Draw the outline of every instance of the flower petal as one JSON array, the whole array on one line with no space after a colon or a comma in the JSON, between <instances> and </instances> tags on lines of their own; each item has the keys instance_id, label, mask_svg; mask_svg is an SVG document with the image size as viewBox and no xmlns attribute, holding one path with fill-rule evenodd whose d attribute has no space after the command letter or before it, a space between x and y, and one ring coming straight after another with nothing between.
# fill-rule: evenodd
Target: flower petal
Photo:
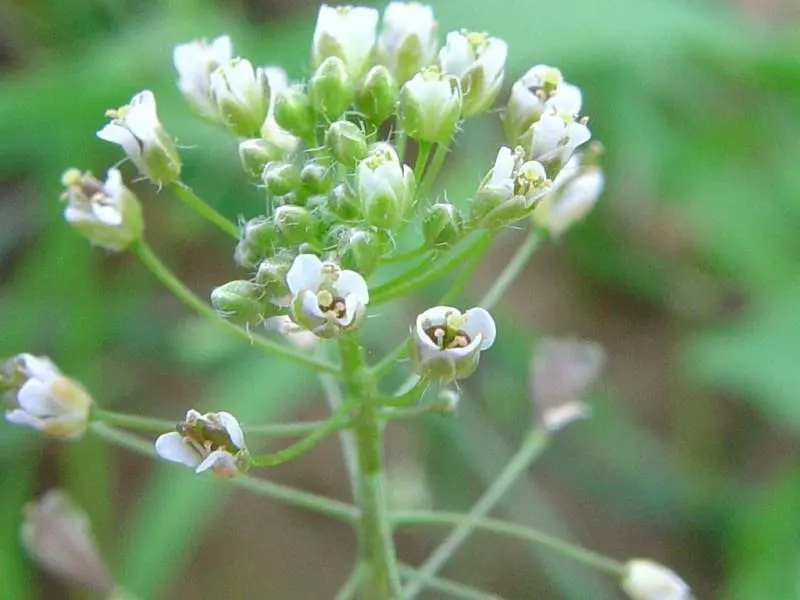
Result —
<instances>
[{"instance_id":1,"label":"flower petal","mask_svg":"<svg viewBox=\"0 0 800 600\"><path fill-rule=\"evenodd\" d=\"M337 293L341 296L346 298L352 294L361 304L366 305L369 303L369 293L367 284L363 277L357 272L350 270L342 270L339 274L335 287Z\"/></svg>"},{"instance_id":2,"label":"flower petal","mask_svg":"<svg viewBox=\"0 0 800 600\"><path fill-rule=\"evenodd\" d=\"M5 413L5 417L7 421L13 424L31 427L40 431L44 429L46 425L45 421L34 416L20 409L14 409Z\"/></svg>"},{"instance_id":3,"label":"flower petal","mask_svg":"<svg viewBox=\"0 0 800 600\"><path fill-rule=\"evenodd\" d=\"M480 334L481 339L480 350L486 350L492 346L496 337L496 326L494 320L488 311L480 307L476 307L468 310L464 313L465 322L464 331L473 339Z\"/></svg>"},{"instance_id":4,"label":"flower petal","mask_svg":"<svg viewBox=\"0 0 800 600\"><path fill-rule=\"evenodd\" d=\"M192 448L189 443L185 442L181 435L177 432L169 432L158 437L155 443L155 448L158 454L163 458L170 461L182 464L189 467L197 467L201 462L201 458L197 451Z\"/></svg>"},{"instance_id":5,"label":"flower petal","mask_svg":"<svg viewBox=\"0 0 800 600\"><path fill-rule=\"evenodd\" d=\"M217 413L217 416L230 437L234 445L239 449L245 449L245 441L242 429L237 419L232 414L223 411Z\"/></svg>"},{"instance_id":6,"label":"flower petal","mask_svg":"<svg viewBox=\"0 0 800 600\"><path fill-rule=\"evenodd\" d=\"M228 452L221 450L216 450L208 455L196 468L196 473L201 473L211 469L215 474L230 477L235 476L239 471L237 466L235 457Z\"/></svg>"},{"instance_id":7,"label":"flower petal","mask_svg":"<svg viewBox=\"0 0 800 600\"><path fill-rule=\"evenodd\" d=\"M49 385L35 379L29 379L21 387L17 395L17 401L21 409L28 413L37 417L60 416L66 412L62 406L53 398Z\"/></svg>"},{"instance_id":8,"label":"flower petal","mask_svg":"<svg viewBox=\"0 0 800 600\"><path fill-rule=\"evenodd\" d=\"M319 307L319 304L315 293L310 290L307 290L302 293L302 311L304 316L314 319L324 319L325 315Z\"/></svg>"},{"instance_id":9,"label":"flower petal","mask_svg":"<svg viewBox=\"0 0 800 600\"><path fill-rule=\"evenodd\" d=\"M47 357L38 357L28 354L23 354L19 357L22 364L23 368L27 376L33 378L37 379L45 383L61 375L60 371L56 365Z\"/></svg>"},{"instance_id":10,"label":"flower petal","mask_svg":"<svg viewBox=\"0 0 800 600\"><path fill-rule=\"evenodd\" d=\"M295 296L306 290L317 290L322 281L322 262L316 255L310 254L300 254L295 259L287 274L286 279L287 285L292 295Z\"/></svg>"}]
</instances>

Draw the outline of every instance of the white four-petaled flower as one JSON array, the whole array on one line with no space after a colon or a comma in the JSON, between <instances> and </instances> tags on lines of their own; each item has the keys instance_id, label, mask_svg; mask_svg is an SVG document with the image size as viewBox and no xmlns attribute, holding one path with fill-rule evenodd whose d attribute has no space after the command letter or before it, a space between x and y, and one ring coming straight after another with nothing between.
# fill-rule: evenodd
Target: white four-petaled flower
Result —
<instances>
[{"instance_id":1,"label":"white four-petaled flower","mask_svg":"<svg viewBox=\"0 0 800 600\"><path fill-rule=\"evenodd\" d=\"M443 74L438 67L433 66L424 69L418 73L401 88L398 104L398 116L400 124L409 137L419 140L438 143L448 143L458 123L462 109L462 98L460 84L455 76Z\"/></svg>"},{"instance_id":2,"label":"white four-petaled flower","mask_svg":"<svg viewBox=\"0 0 800 600\"><path fill-rule=\"evenodd\" d=\"M210 74L220 66L229 62L232 58L232 48L231 39L227 36L219 36L209 43L205 40L198 40L176 46L173 52L173 61L178 74L178 88L186 99L199 114L205 118L214 121L220 118L210 94Z\"/></svg>"},{"instance_id":3,"label":"white four-petaled flower","mask_svg":"<svg viewBox=\"0 0 800 600\"><path fill-rule=\"evenodd\" d=\"M336 336L341 332L358 327L364 319L369 298L367 285L362 275L350 270L344 270L334 263L321 261L317 256L310 254L300 254L295 259L287 274L286 280L292 299L291 307L292 317L295 323L321 337L328 338Z\"/></svg>"},{"instance_id":4,"label":"white four-petaled flower","mask_svg":"<svg viewBox=\"0 0 800 600\"><path fill-rule=\"evenodd\" d=\"M491 347L496 339L496 325L488 310L478 307L469 309L463 313L455 308L447 306L438 306L429 309L418 316L412 332L412 359L418 373L428 379L444 383L470 376L477 368L480 352Z\"/></svg>"},{"instance_id":5,"label":"white four-petaled flower","mask_svg":"<svg viewBox=\"0 0 800 600\"><path fill-rule=\"evenodd\" d=\"M186 419L178 425L177 431L164 434L158 437L155 443L156 452L164 459L191 467L199 474L210 469L216 476L233 477L247 468L248 455L243 432L236 418L228 412L222 412L202 414L192 408L187 412Z\"/></svg>"},{"instance_id":6,"label":"white four-petaled flower","mask_svg":"<svg viewBox=\"0 0 800 600\"><path fill-rule=\"evenodd\" d=\"M358 77L366 68L376 40L376 30L379 14L377 10L365 7L322 5L319 10L313 41L312 53L315 70L327 57L336 56L344 62L351 77Z\"/></svg>"},{"instance_id":7,"label":"white four-petaled flower","mask_svg":"<svg viewBox=\"0 0 800 600\"><path fill-rule=\"evenodd\" d=\"M14 359L10 365L12 376L18 376L22 381L15 394L15 401L17 408L7 411L5 415L7 422L34 428L49 436L64 439L76 439L82 436L87 426L92 398L79 384L63 375L55 364L48 357L36 357L29 354L21 354Z\"/></svg>"},{"instance_id":8,"label":"white four-petaled flower","mask_svg":"<svg viewBox=\"0 0 800 600\"><path fill-rule=\"evenodd\" d=\"M437 45L436 31L437 27L432 8L428 5L412 2L391 2L384 11L381 30L377 42L377 52L381 63L387 66L398 85L402 85L421 69L432 64L436 57Z\"/></svg>"},{"instance_id":9,"label":"white four-petaled flower","mask_svg":"<svg viewBox=\"0 0 800 600\"><path fill-rule=\"evenodd\" d=\"M635 559L628 562L625 567L625 574L621 584L622 588L632 600L693 600L690 588L675 572L655 562L645 559Z\"/></svg>"}]
</instances>

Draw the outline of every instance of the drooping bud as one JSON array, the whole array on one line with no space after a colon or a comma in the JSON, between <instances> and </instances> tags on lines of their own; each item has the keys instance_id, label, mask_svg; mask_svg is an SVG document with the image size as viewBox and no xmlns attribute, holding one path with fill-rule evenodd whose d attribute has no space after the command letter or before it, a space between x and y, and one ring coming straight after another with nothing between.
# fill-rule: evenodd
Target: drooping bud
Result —
<instances>
[{"instance_id":1,"label":"drooping bud","mask_svg":"<svg viewBox=\"0 0 800 600\"><path fill-rule=\"evenodd\" d=\"M358 197L346 182L341 182L331 189L327 197L326 208L339 217L344 220L358 220L361 216L361 208L360 201Z\"/></svg>"},{"instance_id":2,"label":"drooping bud","mask_svg":"<svg viewBox=\"0 0 800 600\"><path fill-rule=\"evenodd\" d=\"M301 182L300 171L296 165L289 162L274 161L265 165L262 175L262 179L268 191L274 196L282 196L298 189Z\"/></svg>"},{"instance_id":3,"label":"drooping bud","mask_svg":"<svg viewBox=\"0 0 800 600\"><path fill-rule=\"evenodd\" d=\"M99 138L119 145L142 174L156 184L162 185L177 181L180 175L181 164L173 138L164 130L158 118L155 97L151 91L143 91L133 97L129 104L116 110L110 110L105 114L113 120L96 133Z\"/></svg>"},{"instance_id":4,"label":"drooping bud","mask_svg":"<svg viewBox=\"0 0 800 600\"><path fill-rule=\"evenodd\" d=\"M443 73L456 76L460 81L463 102L462 114L465 118L483 113L491 106L498 94L502 85L507 54L507 43L498 38L490 37L486 33L463 32L452 32L447 35L446 44L439 52L439 62Z\"/></svg>"},{"instance_id":5,"label":"drooping bud","mask_svg":"<svg viewBox=\"0 0 800 600\"><path fill-rule=\"evenodd\" d=\"M247 326L259 324L264 319L264 305L263 290L254 282L242 280L235 280L226 283L214 289L210 295L211 304L218 315L225 319L238 324Z\"/></svg>"},{"instance_id":6,"label":"drooping bud","mask_svg":"<svg viewBox=\"0 0 800 600\"><path fill-rule=\"evenodd\" d=\"M621 583L622 590L633 600L692 600L692 595L689 587L676 573L662 565L646 559L632 559L625 565L625 574Z\"/></svg>"},{"instance_id":7,"label":"drooping bud","mask_svg":"<svg viewBox=\"0 0 800 600\"><path fill-rule=\"evenodd\" d=\"M285 243L289 245L298 245L304 242L308 242L312 234L314 224L314 220L309 210L303 207L288 205L284 205L276 208L273 214L273 219L276 228Z\"/></svg>"},{"instance_id":8,"label":"drooping bud","mask_svg":"<svg viewBox=\"0 0 800 600\"><path fill-rule=\"evenodd\" d=\"M227 64L232 58L232 48L231 39L227 36L216 37L210 44L205 40L200 40L176 46L173 52L173 61L178 74L178 88L195 111L204 118L213 122L219 121L219 114L210 93L210 76L220 65Z\"/></svg>"},{"instance_id":9,"label":"drooping bud","mask_svg":"<svg viewBox=\"0 0 800 600\"><path fill-rule=\"evenodd\" d=\"M400 86L410 79L423 68L429 66L434 62L438 45L436 37L437 24L431 6L413 2L391 2L384 11L381 31L377 43L377 54L381 63L387 66Z\"/></svg>"},{"instance_id":10,"label":"drooping bud","mask_svg":"<svg viewBox=\"0 0 800 600\"><path fill-rule=\"evenodd\" d=\"M243 137L253 137L259 134L266 117L270 101L270 91L266 74L261 68L256 68L246 59L236 58L216 69L210 76L210 92L222 120L233 134Z\"/></svg>"},{"instance_id":11,"label":"drooping bud","mask_svg":"<svg viewBox=\"0 0 800 600\"><path fill-rule=\"evenodd\" d=\"M277 92L275 96L274 113L274 119L278 126L296 136L300 138L306 138L313 134L315 125L314 109L309 98L301 85L293 85Z\"/></svg>"},{"instance_id":12,"label":"drooping bud","mask_svg":"<svg viewBox=\"0 0 800 600\"><path fill-rule=\"evenodd\" d=\"M399 92L397 83L387 68L381 64L371 68L363 80L356 94L355 105L359 112L365 116L375 126L381 125L394 111L397 103Z\"/></svg>"},{"instance_id":13,"label":"drooping bud","mask_svg":"<svg viewBox=\"0 0 800 600\"><path fill-rule=\"evenodd\" d=\"M311 160L305 163L300 172L300 177L301 183L306 192L311 195L324 195L329 192L333 184L331 167L324 165L319 162Z\"/></svg>"},{"instance_id":14,"label":"drooping bud","mask_svg":"<svg viewBox=\"0 0 800 600\"><path fill-rule=\"evenodd\" d=\"M240 240L235 249L234 258L235 263L243 268L254 269L264 257L273 256L278 237L273 220L262 216L251 219L242 225Z\"/></svg>"},{"instance_id":15,"label":"drooping bud","mask_svg":"<svg viewBox=\"0 0 800 600\"><path fill-rule=\"evenodd\" d=\"M379 14L377 10L364 7L343 6L333 7L323 4L319 10L314 34L312 51L313 67L317 69L328 57L337 57L343 61L350 76L354 79L361 75L366 69L375 43L376 30Z\"/></svg>"},{"instance_id":16,"label":"drooping bud","mask_svg":"<svg viewBox=\"0 0 800 600\"><path fill-rule=\"evenodd\" d=\"M309 93L312 104L316 112L329 121L339 118L345 111L351 103L354 91L344 63L340 58L333 56L324 60L311 78L309 84Z\"/></svg>"},{"instance_id":17,"label":"drooping bud","mask_svg":"<svg viewBox=\"0 0 800 600\"><path fill-rule=\"evenodd\" d=\"M393 147L387 144L377 144L366 158L359 163L356 174L358 194L360 199L364 216L369 224L381 228L390 230L398 228L413 199L415 191L415 181L412 170L406 165L402 165Z\"/></svg>"},{"instance_id":18,"label":"drooping bud","mask_svg":"<svg viewBox=\"0 0 800 600\"><path fill-rule=\"evenodd\" d=\"M88 173L82 173L76 169L69 169L62 175L62 182L66 189L61 197L67 204L64 214L65 220L73 226L93 244L114 251L122 251L129 247L131 243L141 238L144 226L141 207L135 195L123 185L121 174L118 169L109 169L105 183L101 182Z\"/></svg>"},{"instance_id":19,"label":"drooping bud","mask_svg":"<svg viewBox=\"0 0 800 600\"><path fill-rule=\"evenodd\" d=\"M452 203L440 202L429 207L423 216L422 227L423 236L427 245L434 247L448 246L457 242L461 239L463 228L463 218L460 212Z\"/></svg>"},{"instance_id":20,"label":"drooping bud","mask_svg":"<svg viewBox=\"0 0 800 600\"><path fill-rule=\"evenodd\" d=\"M342 120L332 123L326 134L325 141L327 146L336 160L340 163L348 167L353 167L361 160L366 157L368 150L368 146L366 136L359 126L351 122Z\"/></svg>"},{"instance_id":21,"label":"drooping bud","mask_svg":"<svg viewBox=\"0 0 800 600\"><path fill-rule=\"evenodd\" d=\"M461 114L462 102L458 81L455 77L442 74L437 67L429 67L417 74L401 88L398 105L399 124L411 139L435 143L447 144L455 130Z\"/></svg>"},{"instance_id":22,"label":"drooping bud","mask_svg":"<svg viewBox=\"0 0 800 600\"><path fill-rule=\"evenodd\" d=\"M382 241L378 234L373 230L361 228L354 228L341 232L339 240L338 253L342 267L356 271L365 277L369 277L377 268L382 251Z\"/></svg>"}]
</instances>

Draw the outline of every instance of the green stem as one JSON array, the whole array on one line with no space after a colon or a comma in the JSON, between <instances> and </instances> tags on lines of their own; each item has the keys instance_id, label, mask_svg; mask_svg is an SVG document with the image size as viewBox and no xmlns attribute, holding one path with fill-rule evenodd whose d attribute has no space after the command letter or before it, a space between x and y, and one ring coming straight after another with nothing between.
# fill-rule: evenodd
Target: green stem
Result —
<instances>
[{"instance_id":1,"label":"green stem","mask_svg":"<svg viewBox=\"0 0 800 600\"><path fill-rule=\"evenodd\" d=\"M417 185L417 190L419 190L424 177L425 167L428 161L428 158L432 149L432 144L428 142L418 141L417 154L413 170Z\"/></svg>"},{"instance_id":2,"label":"green stem","mask_svg":"<svg viewBox=\"0 0 800 600\"><path fill-rule=\"evenodd\" d=\"M407 135L404 129L398 129L395 135L395 145L400 163L404 164L407 147Z\"/></svg>"},{"instance_id":3,"label":"green stem","mask_svg":"<svg viewBox=\"0 0 800 600\"><path fill-rule=\"evenodd\" d=\"M359 525L359 560L365 565L364 596L370 600L400 599L401 586L391 526L388 517L382 469L381 442L383 426L374 402L374 382L369 376L360 344L356 335L344 335L339 340L340 352L348 399L345 404L353 406L353 432L355 439L358 463L357 484L357 499L361 514Z\"/></svg>"},{"instance_id":4,"label":"green stem","mask_svg":"<svg viewBox=\"0 0 800 600\"><path fill-rule=\"evenodd\" d=\"M188 206L198 214L232 237L238 239L240 234L238 226L233 222L222 215L193 192L192 189L182 182L176 182L168 184L169 189L177 196Z\"/></svg>"},{"instance_id":5,"label":"green stem","mask_svg":"<svg viewBox=\"0 0 800 600\"><path fill-rule=\"evenodd\" d=\"M411 250L399 253L382 258L382 263L386 264L390 263L403 262L418 257L431 249L426 243Z\"/></svg>"},{"instance_id":6,"label":"green stem","mask_svg":"<svg viewBox=\"0 0 800 600\"><path fill-rule=\"evenodd\" d=\"M406 339L391 351L382 359L372 367L371 371L372 375L376 380L380 379L394 367L398 361L404 358L409 352L411 348L411 339Z\"/></svg>"},{"instance_id":7,"label":"green stem","mask_svg":"<svg viewBox=\"0 0 800 600\"><path fill-rule=\"evenodd\" d=\"M234 478L224 480L231 484L287 503L314 512L326 515L332 518L349 523L354 524L358 521L360 514L357 508L351 505L279 484L245 475L239 475ZM109 442L137 453L153 457L157 456L153 443L137 436L117 429L106 424L96 422L89 425L92 433ZM213 476L203 476L213 479Z\"/></svg>"},{"instance_id":8,"label":"green stem","mask_svg":"<svg viewBox=\"0 0 800 600\"><path fill-rule=\"evenodd\" d=\"M420 377L415 377L416 381L408 387L408 385L404 385L399 393L393 396L381 397L380 401L383 406L396 407L404 407L418 400L431 383L427 380Z\"/></svg>"},{"instance_id":9,"label":"green stem","mask_svg":"<svg viewBox=\"0 0 800 600\"><path fill-rule=\"evenodd\" d=\"M503 600L495 594L490 594L461 583L437 577L432 577L427 579L425 585L432 590L444 593L454 598L459 598L463 600ZM420 581L420 573L414 568L401 565L400 570L403 577L413 582Z\"/></svg>"},{"instance_id":10,"label":"green stem","mask_svg":"<svg viewBox=\"0 0 800 600\"><path fill-rule=\"evenodd\" d=\"M544 547L585 565L616 577L624 576L625 564L590 550L569 543L534 529L517 524L490 518L477 519L461 513L438 511L406 511L390 513L391 523L397 527L432 525L459 525L467 521L474 529L492 533L524 541Z\"/></svg>"},{"instance_id":11,"label":"green stem","mask_svg":"<svg viewBox=\"0 0 800 600\"><path fill-rule=\"evenodd\" d=\"M483 253L478 253L472 257L461 269L448 290L442 297L439 303L441 305L450 305L456 299L468 282L474 271L483 257Z\"/></svg>"},{"instance_id":12,"label":"green stem","mask_svg":"<svg viewBox=\"0 0 800 600\"><path fill-rule=\"evenodd\" d=\"M541 454L550 438L544 429L534 429L527 437L520 448L500 474L472 508L466 517L431 554L419 570L419 578L408 585L404 593L405 600L414 600L425 586L427 577L435 576L471 535L476 526L476 522L490 513L518 478L523 475L532 462Z\"/></svg>"},{"instance_id":13,"label":"green stem","mask_svg":"<svg viewBox=\"0 0 800 600\"><path fill-rule=\"evenodd\" d=\"M346 429L339 431L339 438L342 451L344 464L346 469L353 499L355 500L357 496L357 477L358 469L355 442L352 432ZM337 382L332 376L325 374L320 374L319 378L327 402L332 412L336 412L343 403L341 391ZM319 349L324 352L324 347Z\"/></svg>"},{"instance_id":14,"label":"green stem","mask_svg":"<svg viewBox=\"0 0 800 600\"><path fill-rule=\"evenodd\" d=\"M436 150L423 180L417 190L417 198L424 200L427 196L439 173L448 153L448 147L444 144L438 144Z\"/></svg>"},{"instance_id":15,"label":"green stem","mask_svg":"<svg viewBox=\"0 0 800 600\"><path fill-rule=\"evenodd\" d=\"M190 308L220 327L247 341L252 345L272 355L286 359L314 370L331 373L338 373L338 369L334 365L321 361L264 337L252 333L230 322L220 318L209 305L204 302L183 284L160 260L144 240L140 240L131 247L142 262L154 275L161 282L180 300Z\"/></svg>"},{"instance_id":16,"label":"green stem","mask_svg":"<svg viewBox=\"0 0 800 600\"><path fill-rule=\"evenodd\" d=\"M547 231L540 229L532 229L526 239L493 284L479 304L479 306L488 309L492 308L496 303L505 293L510 286L526 266L532 256L538 248L547 238Z\"/></svg>"},{"instance_id":17,"label":"green stem","mask_svg":"<svg viewBox=\"0 0 800 600\"><path fill-rule=\"evenodd\" d=\"M335 598L335 600L351 600L356 597L361 587L365 571L364 565L360 562L356 562L347 580L340 589Z\"/></svg>"}]
</instances>

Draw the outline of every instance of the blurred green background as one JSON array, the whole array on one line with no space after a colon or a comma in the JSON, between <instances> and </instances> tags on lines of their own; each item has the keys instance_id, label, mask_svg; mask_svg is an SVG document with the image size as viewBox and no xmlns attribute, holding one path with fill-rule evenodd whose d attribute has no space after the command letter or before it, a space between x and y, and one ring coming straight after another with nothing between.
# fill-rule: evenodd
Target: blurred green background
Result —
<instances>
[{"instance_id":1,"label":"blurred green background","mask_svg":"<svg viewBox=\"0 0 800 600\"><path fill-rule=\"evenodd\" d=\"M564 432L498 512L506 517L569 537L618 558L648 556L671 566L694 586L698 599L761 600L800 598L800 144L800 12L796 2L639 0L532 2L433 1L443 33L460 27L488 31L509 41L508 84L535 63L554 64L582 88L594 135L606 148L607 189L596 211L564 240L541 251L499 307L499 340L467 387L458 418L425 417L389 431L390 491L397 506L466 509L514 450L530 419L527 376L531 345L538 334L580 335L601 341L609 352L608 372L592 399L595 417ZM168 295L133 258L94 251L60 219L59 175L69 165L100 172L120 158L117 149L94 138L106 108L120 106L143 87L156 91L161 119L184 146L185 180L225 214L253 216L263 211L263 198L240 172L234 141L191 116L174 85L171 47L197 37L231 34L238 53L260 64L281 64L295 77L304 77L316 4L286 0L1 0L0 10L0 357L23 351L50 355L64 370L83 381L104 407L175 419L191 406L230 410L249 423L324 416L324 405L314 379L211 331ZM90 438L73 445L42 443L34 433L0 423L0 599L79 598L43 575L23 555L17 541L21 505L52 486L65 486L91 514L104 551L120 580L144 598L331 598L347 574L356 545L347 527L195 478L183 470L106 448ZM611 583L575 565L496 538L478 535L445 573L508 598L620 599ZM136 186L145 204L149 240L165 259L201 295L237 275L229 242L172 198L143 183ZM501 138L498 118L491 115L466 127L444 175L448 198L466 199L492 162ZM297 462L264 476L344 499L348 493L337 442L333 438ZM430 290L398 307L383 308L370 325L376 349L388 346L384 325L401 336L409 319L437 296ZM464 307L476 300L522 237L510 230L499 238L461 299ZM400 534L400 555L408 563L420 563L441 532Z\"/></svg>"}]
</instances>

